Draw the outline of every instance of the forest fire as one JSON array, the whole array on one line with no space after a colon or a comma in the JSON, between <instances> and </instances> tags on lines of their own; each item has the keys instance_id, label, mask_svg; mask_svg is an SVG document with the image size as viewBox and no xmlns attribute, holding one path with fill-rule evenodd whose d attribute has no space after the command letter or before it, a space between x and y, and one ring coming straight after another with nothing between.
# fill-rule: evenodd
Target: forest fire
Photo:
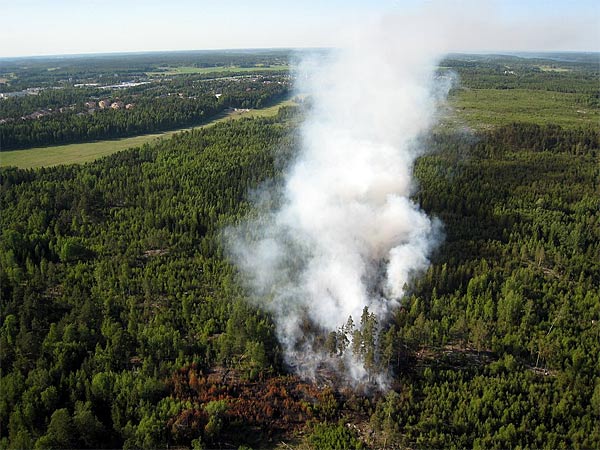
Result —
<instances>
[{"instance_id":1,"label":"forest fire","mask_svg":"<svg viewBox=\"0 0 600 450\"><path fill-rule=\"evenodd\" d=\"M320 386L303 381L296 375L274 377L249 381L235 371L218 367L205 374L195 364L177 370L167 382L171 396L189 406L182 410L169 421L170 437L173 443L185 443L198 438L205 442L211 442L211 438L219 434L219 443L230 442L234 447L243 435L246 444L249 436L253 437L254 444L271 441L277 438L290 438L302 431L311 420L334 419L340 415L343 403L354 394L349 391L345 394L337 392L325 385ZM321 371L323 378L334 376L333 372ZM218 433L215 433L215 422L218 422Z\"/></svg>"},{"instance_id":2,"label":"forest fire","mask_svg":"<svg viewBox=\"0 0 600 450\"><path fill-rule=\"evenodd\" d=\"M348 332L341 353L343 364L329 356L318 335L305 333L305 322L310 322L318 332L336 333L351 317L359 333L365 325L361 319L365 311L373 317L369 324L381 324L388 319L405 294L405 286L417 274L427 268L429 254L439 241L440 222L428 217L413 200L412 164L424 150L419 139L435 123L437 106L445 97L450 87L448 81L434 76L440 49L435 39L414 48L413 27L399 27L392 21L384 21L357 34L338 52L306 58L299 68L299 91L307 93L313 104L302 126L300 150L291 167L285 171L282 192L273 193L270 184L261 197L272 199L267 208L257 204L263 215L229 231L230 256L244 274L258 304L272 314L288 365L305 379L315 379L315 370L333 360L332 370L338 370L347 385L357 386L376 379L379 389L387 389L385 369L374 376L374 353L367 351L377 342L377 325L368 330L370 342L354 343L356 333Z\"/></svg>"}]
</instances>

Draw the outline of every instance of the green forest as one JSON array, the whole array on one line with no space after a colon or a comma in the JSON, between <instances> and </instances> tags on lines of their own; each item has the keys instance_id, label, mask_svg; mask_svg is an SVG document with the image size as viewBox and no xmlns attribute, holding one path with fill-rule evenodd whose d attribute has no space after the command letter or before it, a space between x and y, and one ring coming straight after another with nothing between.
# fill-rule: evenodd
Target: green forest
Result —
<instances>
[{"instance_id":1,"label":"green forest","mask_svg":"<svg viewBox=\"0 0 600 450\"><path fill-rule=\"evenodd\" d=\"M273 118L246 118L175 134L172 138L120 152L91 163L35 169L0 167L0 314L0 449L128 448L298 448L302 449L455 448L600 448L600 130L596 123L558 126L550 115L541 123L514 120L507 114L500 123L478 127L441 125L423 139L429 151L413 167L418 188L413 198L423 210L443 223L444 240L434 254L429 269L414 280L400 306L387 323L374 324L367 310L355 322L363 325L360 337L373 362L370 369L394 374L389 391L352 390L333 383L312 383L299 379L286 368L271 316L251 305L238 273L226 256L222 230L255 213L249 193L266 182L279 183L300 142L299 126L310 104L283 107ZM597 66L579 62L566 65L567 73L534 69L549 62L516 58L469 61L453 55L440 70L454 70L462 80L449 99L459 98L462 90L542 90L571 93L574 102L598 112ZM265 101L287 93L288 85L273 83L273 91L236 90L213 101L211 113L222 107ZM39 120L40 135L24 132L22 140L53 133L64 125ZM172 120L196 120L197 116L177 116L180 106L173 106ZM148 117L163 117L148 99ZM174 80L182 91L194 75ZM506 78L506 63L521 75ZM80 139L76 126L68 125L74 140Z\"/></svg>"}]
</instances>

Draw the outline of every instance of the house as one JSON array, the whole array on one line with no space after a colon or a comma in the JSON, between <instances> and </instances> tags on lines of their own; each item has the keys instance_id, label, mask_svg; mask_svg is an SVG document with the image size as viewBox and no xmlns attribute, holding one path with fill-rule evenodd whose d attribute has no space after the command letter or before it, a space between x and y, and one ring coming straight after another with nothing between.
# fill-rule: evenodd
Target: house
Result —
<instances>
[{"instance_id":1,"label":"house","mask_svg":"<svg viewBox=\"0 0 600 450\"><path fill-rule=\"evenodd\" d=\"M110 107L115 110L121 109L124 107L124 103L121 101L116 101L111 104Z\"/></svg>"},{"instance_id":2,"label":"house","mask_svg":"<svg viewBox=\"0 0 600 450\"><path fill-rule=\"evenodd\" d=\"M111 105L111 104L110 100L100 100L98 103L99 108L102 109L106 109L110 107Z\"/></svg>"}]
</instances>

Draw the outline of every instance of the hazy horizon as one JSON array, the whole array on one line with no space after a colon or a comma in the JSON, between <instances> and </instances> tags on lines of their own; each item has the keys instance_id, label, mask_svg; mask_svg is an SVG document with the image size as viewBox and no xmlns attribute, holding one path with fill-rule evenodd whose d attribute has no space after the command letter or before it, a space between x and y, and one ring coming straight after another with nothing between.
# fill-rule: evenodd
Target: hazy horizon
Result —
<instances>
[{"instance_id":1,"label":"hazy horizon","mask_svg":"<svg viewBox=\"0 0 600 450\"><path fill-rule=\"evenodd\" d=\"M312 0L298 4L282 4L273 0L259 0L251 4L238 0L228 0L217 3L207 1L173 0L167 3L157 0L78 0L58 0L51 2L40 0L26 0L11 2L0 0L4 16L3 26L0 30L0 42L9 43L0 46L0 58L179 51L312 48L337 47L364 25L388 16L401 17L408 25L416 15L431 17L433 23L443 23L451 51L462 53L555 52L596 52L600 50L600 6L593 0L574 1L515 0L478 2L470 1L394 0L378 0L368 3L357 0L320 2Z\"/></svg>"},{"instance_id":2,"label":"hazy horizon","mask_svg":"<svg viewBox=\"0 0 600 450\"><path fill-rule=\"evenodd\" d=\"M337 47L271 47L249 48L240 47L238 48L221 48L157 50L127 51L120 51L77 53L49 54L40 54L5 56L0 56L0 61L5 60L28 59L61 59L110 56L130 56L173 53L223 53L236 52L245 53L277 51L296 51L333 50ZM543 50L539 51L533 50L520 51L502 50L472 50L474 51L453 52L449 52L447 56L463 55L484 56L484 55L536 57L538 55L577 54L581 54L600 55L600 50Z\"/></svg>"}]
</instances>

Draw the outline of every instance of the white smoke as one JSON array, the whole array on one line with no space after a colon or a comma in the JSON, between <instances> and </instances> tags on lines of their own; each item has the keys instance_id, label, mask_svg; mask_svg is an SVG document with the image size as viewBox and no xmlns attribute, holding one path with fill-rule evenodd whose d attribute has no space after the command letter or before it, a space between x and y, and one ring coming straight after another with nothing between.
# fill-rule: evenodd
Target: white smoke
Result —
<instances>
[{"instance_id":1,"label":"white smoke","mask_svg":"<svg viewBox=\"0 0 600 450\"><path fill-rule=\"evenodd\" d=\"M435 77L436 64L440 53L440 46L419 39L415 23L401 27L393 20L384 20L351 37L349 46L333 53L306 59L298 68L299 91L310 96L313 106L302 127L302 142L300 154L286 176L281 207L233 231L230 248L237 265L247 277L260 304L273 314L288 363L304 375L311 376L318 367L332 361L329 355L315 343L317 337L307 334L307 325L326 333L339 330L351 315L357 327L365 307L381 321L397 306L411 277L427 267L429 254L436 240L436 226L409 197L415 188L411 176L414 160L424 151L418 141L434 123L437 104L445 98L449 86ZM366 379L368 371L358 356L349 351L342 358L346 368L344 377L357 383Z\"/></svg>"}]
</instances>

